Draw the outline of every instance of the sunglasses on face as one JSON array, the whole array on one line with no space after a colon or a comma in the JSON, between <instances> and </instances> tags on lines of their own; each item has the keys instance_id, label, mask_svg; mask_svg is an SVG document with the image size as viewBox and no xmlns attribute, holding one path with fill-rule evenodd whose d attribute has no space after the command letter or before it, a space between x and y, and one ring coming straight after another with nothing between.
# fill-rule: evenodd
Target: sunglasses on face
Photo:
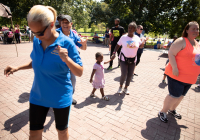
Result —
<instances>
[{"instance_id":1,"label":"sunglasses on face","mask_svg":"<svg viewBox=\"0 0 200 140\"><path fill-rule=\"evenodd\" d=\"M32 31L33 34L39 36L43 36L44 34L44 33L48 27L49 26L48 24L42 32L36 32L36 33Z\"/></svg>"},{"instance_id":2,"label":"sunglasses on face","mask_svg":"<svg viewBox=\"0 0 200 140\"><path fill-rule=\"evenodd\" d=\"M144 30L142 28L139 30Z\"/></svg>"}]
</instances>

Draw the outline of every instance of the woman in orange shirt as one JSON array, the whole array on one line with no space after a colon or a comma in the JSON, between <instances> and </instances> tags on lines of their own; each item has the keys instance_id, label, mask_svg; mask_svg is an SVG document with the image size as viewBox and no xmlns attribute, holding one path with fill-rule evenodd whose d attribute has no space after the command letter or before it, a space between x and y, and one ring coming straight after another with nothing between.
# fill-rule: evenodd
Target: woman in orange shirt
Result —
<instances>
[{"instance_id":1,"label":"woman in orange shirt","mask_svg":"<svg viewBox=\"0 0 200 140\"><path fill-rule=\"evenodd\" d=\"M199 36L199 25L197 22L193 21L188 23L183 31L182 37L177 39L172 45L169 50L169 62L167 66L166 65L165 74L167 75L168 81L168 85L169 95L166 96L162 110L158 113L160 120L166 123L168 120L166 116L167 111L171 114L176 118L181 119L182 117L181 115L176 112L176 109L190 88L192 84L195 84L198 76L200 72L200 47L195 38Z\"/></svg>"}]
</instances>

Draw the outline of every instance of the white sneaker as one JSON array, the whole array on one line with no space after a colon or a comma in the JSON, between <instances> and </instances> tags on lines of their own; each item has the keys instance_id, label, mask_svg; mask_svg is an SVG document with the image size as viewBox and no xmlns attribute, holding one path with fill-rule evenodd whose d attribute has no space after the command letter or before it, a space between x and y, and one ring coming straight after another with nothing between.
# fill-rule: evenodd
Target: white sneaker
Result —
<instances>
[{"instance_id":1,"label":"white sneaker","mask_svg":"<svg viewBox=\"0 0 200 140\"><path fill-rule=\"evenodd\" d=\"M119 87L118 91L117 92L118 94L122 94L122 88Z\"/></svg>"},{"instance_id":2,"label":"white sneaker","mask_svg":"<svg viewBox=\"0 0 200 140\"><path fill-rule=\"evenodd\" d=\"M107 53L110 54L110 51Z\"/></svg>"},{"instance_id":3,"label":"white sneaker","mask_svg":"<svg viewBox=\"0 0 200 140\"><path fill-rule=\"evenodd\" d=\"M128 95L131 93L127 90L129 89L124 89L123 92Z\"/></svg>"}]
</instances>

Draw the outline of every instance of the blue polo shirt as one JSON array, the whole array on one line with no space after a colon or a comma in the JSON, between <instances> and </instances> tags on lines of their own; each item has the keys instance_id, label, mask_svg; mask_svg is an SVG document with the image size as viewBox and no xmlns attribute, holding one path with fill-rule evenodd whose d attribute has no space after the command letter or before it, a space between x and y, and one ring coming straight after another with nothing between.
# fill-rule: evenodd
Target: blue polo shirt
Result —
<instances>
[{"instance_id":1,"label":"blue polo shirt","mask_svg":"<svg viewBox=\"0 0 200 140\"><path fill-rule=\"evenodd\" d=\"M72 97L73 89L72 84L70 78L71 78L70 71L69 67L67 66L65 62L62 61L58 54L58 50L56 49L58 45L68 50L68 55L73 61L81 66L82 66L82 62L77 49L73 41L67 37L60 31L58 31L59 35L55 42L46 48L45 52L40 44L42 43L39 39L35 37L33 41L33 48L32 52L30 56L32 60L32 66L35 74L33 83L32 88L30 94L30 103L46 107L60 108L64 108L70 106L72 103Z\"/></svg>"},{"instance_id":2,"label":"blue polo shirt","mask_svg":"<svg viewBox=\"0 0 200 140\"><path fill-rule=\"evenodd\" d=\"M79 36L76 34L70 29L70 33L69 38L72 39L76 46L78 46L80 48L82 46L79 42L78 44L78 41L81 41ZM62 31L62 27L61 27L56 30L58 31Z\"/></svg>"}]
</instances>

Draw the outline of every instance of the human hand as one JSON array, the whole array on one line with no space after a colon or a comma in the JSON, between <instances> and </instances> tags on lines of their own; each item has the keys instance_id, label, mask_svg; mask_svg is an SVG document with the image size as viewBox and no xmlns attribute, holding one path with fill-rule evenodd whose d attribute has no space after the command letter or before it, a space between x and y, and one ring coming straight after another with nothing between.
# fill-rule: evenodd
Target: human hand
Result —
<instances>
[{"instance_id":1,"label":"human hand","mask_svg":"<svg viewBox=\"0 0 200 140\"><path fill-rule=\"evenodd\" d=\"M87 42L88 38L84 39L85 38L80 38L80 41L77 42L79 43L83 46L87 45Z\"/></svg>"},{"instance_id":2,"label":"human hand","mask_svg":"<svg viewBox=\"0 0 200 140\"><path fill-rule=\"evenodd\" d=\"M173 74L174 75L178 77L179 76L179 72L178 68L172 68Z\"/></svg>"},{"instance_id":3,"label":"human hand","mask_svg":"<svg viewBox=\"0 0 200 140\"><path fill-rule=\"evenodd\" d=\"M111 60L114 60L116 56L114 54L111 56Z\"/></svg>"},{"instance_id":4,"label":"human hand","mask_svg":"<svg viewBox=\"0 0 200 140\"><path fill-rule=\"evenodd\" d=\"M68 50L65 48L60 47L62 46L58 46L57 49L58 49L58 53L62 61L64 62L68 61L68 57L69 59L68 54Z\"/></svg>"},{"instance_id":5,"label":"human hand","mask_svg":"<svg viewBox=\"0 0 200 140\"><path fill-rule=\"evenodd\" d=\"M7 78L10 74L12 74L17 71L18 71L18 68L17 67L7 66L5 70L4 68L4 76L5 74Z\"/></svg>"}]
</instances>

